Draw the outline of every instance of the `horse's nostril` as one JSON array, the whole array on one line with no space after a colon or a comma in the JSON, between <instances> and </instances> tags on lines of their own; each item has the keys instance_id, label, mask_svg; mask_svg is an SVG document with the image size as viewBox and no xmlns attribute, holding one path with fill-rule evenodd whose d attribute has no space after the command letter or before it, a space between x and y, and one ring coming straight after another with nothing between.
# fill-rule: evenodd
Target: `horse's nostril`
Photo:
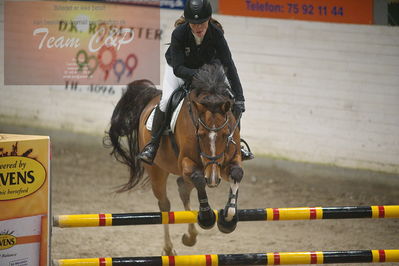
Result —
<instances>
[{"instance_id":1,"label":"horse's nostril","mask_svg":"<svg viewBox=\"0 0 399 266\"><path fill-rule=\"evenodd\" d=\"M206 183L208 187L213 188L217 187L220 184L221 180L222 179L218 178L215 181L217 182L212 182L210 178L204 178L206 179Z\"/></svg>"}]
</instances>

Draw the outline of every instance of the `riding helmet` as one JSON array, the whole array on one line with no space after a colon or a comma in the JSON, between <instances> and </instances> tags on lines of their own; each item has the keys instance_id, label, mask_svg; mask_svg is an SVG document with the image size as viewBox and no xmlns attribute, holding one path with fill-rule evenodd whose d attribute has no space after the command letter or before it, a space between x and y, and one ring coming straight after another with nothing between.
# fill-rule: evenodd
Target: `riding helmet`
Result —
<instances>
[{"instance_id":1,"label":"riding helmet","mask_svg":"<svg viewBox=\"0 0 399 266\"><path fill-rule=\"evenodd\" d=\"M210 3L209 0L187 0L185 5L184 14L185 20L192 24L200 24L204 22L210 18L212 13L212 8Z\"/></svg>"}]
</instances>

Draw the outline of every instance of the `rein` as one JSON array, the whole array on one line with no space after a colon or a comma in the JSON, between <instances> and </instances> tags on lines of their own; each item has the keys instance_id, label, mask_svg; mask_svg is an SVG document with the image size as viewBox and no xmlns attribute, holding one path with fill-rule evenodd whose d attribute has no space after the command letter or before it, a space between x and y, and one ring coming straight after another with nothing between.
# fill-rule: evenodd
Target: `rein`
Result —
<instances>
[{"instance_id":1,"label":"rein","mask_svg":"<svg viewBox=\"0 0 399 266\"><path fill-rule=\"evenodd\" d=\"M215 164L221 168L222 164L216 161L223 157L224 154L229 151L229 145L230 143L234 144L235 151L232 157L229 161L236 155L237 151L236 143L233 139L234 132L237 128L239 123L239 119L241 118L241 113L233 127L230 127L229 122L230 121L226 113L225 117L225 121L221 126L217 127L211 127L206 124L199 116L196 120L194 117L193 108L193 104L189 96L189 93L187 93L187 102L188 104L190 117L196 129L196 134L197 144L200 156L206 158L210 161L205 164L204 169L210 165ZM198 132L199 128L199 125L202 125L207 131L212 132L217 132L228 126L229 130L229 134L226 140L226 146L224 151L214 156L204 153L201 149L200 140Z\"/></svg>"}]
</instances>

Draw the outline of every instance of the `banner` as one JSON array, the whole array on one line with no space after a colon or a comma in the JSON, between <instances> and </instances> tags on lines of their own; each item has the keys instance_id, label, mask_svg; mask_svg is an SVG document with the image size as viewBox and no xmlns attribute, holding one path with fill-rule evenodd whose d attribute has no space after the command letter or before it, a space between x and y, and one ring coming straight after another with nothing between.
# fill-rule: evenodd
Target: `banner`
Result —
<instances>
[{"instance_id":1,"label":"banner","mask_svg":"<svg viewBox=\"0 0 399 266\"><path fill-rule=\"evenodd\" d=\"M148 79L159 85L160 73L160 12L159 8L92 2L53 2L49 1L29 2L16 2L6 1L5 6L5 22L4 26L5 38L5 85L80 85L84 84L125 85L136 79Z\"/></svg>"},{"instance_id":2,"label":"banner","mask_svg":"<svg viewBox=\"0 0 399 266\"><path fill-rule=\"evenodd\" d=\"M146 0L148 1L142 0L95 0L93 1L105 2L116 3L120 3L132 5L138 5L151 6L164 8L169 9L184 9L185 3L188 0Z\"/></svg>"},{"instance_id":3,"label":"banner","mask_svg":"<svg viewBox=\"0 0 399 266\"><path fill-rule=\"evenodd\" d=\"M373 0L219 0L219 10L220 14L231 15L260 17L290 19L329 22L351 23L356 24L373 24Z\"/></svg>"},{"instance_id":4,"label":"banner","mask_svg":"<svg viewBox=\"0 0 399 266\"><path fill-rule=\"evenodd\" d=\"M161 0L160 2L161 8L174 9L184 9L185 4L187 0Z\"/></svg>"}]
</instances>

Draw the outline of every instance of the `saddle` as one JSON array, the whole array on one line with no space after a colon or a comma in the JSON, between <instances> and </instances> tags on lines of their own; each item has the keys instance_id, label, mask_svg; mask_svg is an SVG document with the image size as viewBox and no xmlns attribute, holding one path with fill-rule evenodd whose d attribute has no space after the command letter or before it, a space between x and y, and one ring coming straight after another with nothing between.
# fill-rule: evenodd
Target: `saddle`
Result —
<instances>
[{"instance_id":1,"label":"saddle","mask_svg":"<svg viewBox=\"0 0 399 266\"><path fill-rule=\"evenodd\" d=\"M176 121L183 103L184 98L187 96L188 90L187 91L186 86L184 83L184 85L175 90L172 94L168 102L166 110L166 118L169 122L170 121L168 129L172 132L174 132Z\"/></svg>"},{"instance_id":2,"label":"saddle","mask_svg":"<svg viewBox=\"0 0 399 266\"><path fill-rule=\"evenodd\" d=\"M174 131L177 119L181 108L183 104L183 101L187 94L186 86L184 85L174 91L171 96L167 104L167 107L165 113L165 119L170 122L166 127L163 133L163 135L169 135L174 133ZM151 131L152 129L152 125L155 112L155 107L154 107L146 122L146 128Z\"/></svg>"}]
</instances>

